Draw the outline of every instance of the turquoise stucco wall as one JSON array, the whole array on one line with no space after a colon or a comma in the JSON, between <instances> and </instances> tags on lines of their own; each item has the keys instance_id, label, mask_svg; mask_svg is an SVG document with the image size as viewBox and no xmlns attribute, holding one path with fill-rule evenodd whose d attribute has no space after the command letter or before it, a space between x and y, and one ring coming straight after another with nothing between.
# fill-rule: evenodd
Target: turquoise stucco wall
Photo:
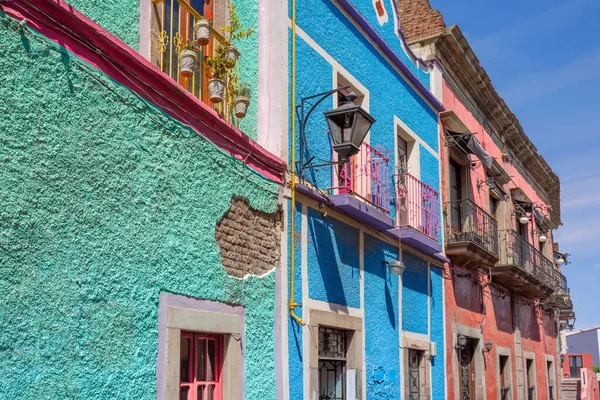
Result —
<instances>
[{"instance_id":1,"label":"turquoise stucco wall","mask_svg":"<svg viewBox=\"0 0 600 400\"><path fill-rule=\"evenodd\" d=\"M152 1L150 0L67 0L67 3L114 35L133 49L137 50L139 45L139 31L140 1Z\"/></svg>"},{"instance_id":2,"label":"turquoise stucco wall","mask_svg":"<svg viewBox=\"0 0 600 400\"><path fill-rule=\"evenodd\" d=\"M215 239L215 225L228 208L233 195L246 197L253 207L267 212L276 212L279 187L255 174L208 142L60 48L26 31L25 37L15 31L13 21L0 14L0 99L0 205L0 332L0 398L155 399L159 292L166 292L246 306L245 386L247 399L275 399L274 341L275 272L260 278L235 279L224 273Z\"/></svg>"},{"instance_id":3,"label":"turquoise stucco wall","mask_svg":"<svg viewBox=\"0 0 600 400\"><path fill-rule=\"evenodd\" d=\"M258 133L258 50L259 47L258 42L259 31L258 26L258 17L259 13L258 6L258 0L232 0L236 7L236 11L240 20L244 27L254 29L255 33L248 38L240 40L234 44L240 52L239 66L240 80L250 83L253 92L252 101L245 118L239 121L239 128L250 137L256 141Z\"/></svg>"},{"instance_id":4,"label":"turquoise stucco wall","mask_svg":"<svg viewBox=\"0 0 600 400\"><path fill-rule=\"evenodd\" d=\"M359 230L344 223L334 218L324 218L321 212L309 206L307 213L308 224L307 241L307 262L309 286L309 298L355 308L360 308Z\"/></svg>"},{"instance_id":5,"label":"turquoise stucco wall","mask_svg":"<svg viewBox=\"0 0 600 400\"><path fill-rule=\"evenodd\" d=\"M248 110L247 116L239 121L239 129L256 141L258 128L258 0L233 0L240 20L244 27L253 29L257 32L248 38L240 40L233 44L241 51L239 70L241 80L250 83L253 92L251 104ZM136 51L139 46L140 29L145 29L139 25L140 5L140 0L71 0L67 2ZM150 2L152 0L141 0Z\"/></svg>"}]
</instances>

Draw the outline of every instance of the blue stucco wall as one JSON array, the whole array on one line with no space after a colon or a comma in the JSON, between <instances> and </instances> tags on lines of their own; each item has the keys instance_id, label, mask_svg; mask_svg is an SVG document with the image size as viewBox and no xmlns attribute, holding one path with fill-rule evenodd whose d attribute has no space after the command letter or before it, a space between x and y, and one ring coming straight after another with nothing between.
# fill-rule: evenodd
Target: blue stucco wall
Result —
<instances>
[{"instance_id":1,"label":"blue stucco wall","mask_svg":"<svg viewBox=\"0 0 600 400\"><path fill-rule=\"evenodd\" d=\"M438 149L438 125L437 114L371 44L350 22L330 0L304 0L297 6L297 24L302 30L367 89L370 96L369 111L376 120L370 131L370 144L375 146L379 145L389 150L393 161L394 147L394 115L399 118L437 153ZM333 82L333 68L329 61L311 47L302 38L297 37L296 69L297 85L297 103L304 97L331 90ZM331 146L322 112L332 108L332 97L317 106L308 123L306 131L306 142L308 150L305 154L304 161L314 156L313 164L320 164L331 159ZM306 171L307 178L322 190L332 186L332 167L321 167ZM391 172L389 184L393 189ZM390 171L394 170L392 161Z\"/></svg>"},{"instance_id":2,"label":"blue stucco wall","mask_svg":"<svg viewBox=\"0 0 600 400\"><path fill-rule=\"evenodd\" d=\"M356 308L360 308L360 276L359 253L359 230L331 217L323 218L321 212L309 207L307 212L308 224L307 263L309 283L309 298Z\"/></svg>"},{"instance_id":3,"label":"blue stucco wall","mask_svg":"<svg viewBox=\"0 0 600 400\"><path fill-rule=\"evenodd\" d=\"M295 269L294 273L295 283L294 287L295 291L295 299L297 303L302 303L302 288L303 284L302 279L301 237L302 233L301 227L302 215L302 204L296 201L295 216L294 214L295 232L291 234L291 218L288 218L288 228L287 232L290 232L288 236L288 266L291 266L291 255L290 248L291 240L295 240L295 248L294 252L295 262ZM303 327L290 317L288 315L288 341L289 363L289 377L303 377L303 358L302 331ZM290 396L290 400L304 400L302 379L290 379L289 392ZM296 315L301 318L303 317L302 307L297 307L295 311ZM288 201L288 213L291 209L291 201ZM287 275L291 277L291 267Z\"/></svg>"},{"instance_id":4,"label":"blue stucco wall","mask_svg":"<svg viewBox=\"0 0 600 400\"><path fill-rule=\"evenodd\" d=\"M395 0L383 0L383 5L388 15L388 21L382 25L379 24L374 6L372 0L350 0L353 5L385 41L395 52L403 62L422 83L429 88L430 75L422 69L417 66L402 47L399 35L396 33L399 28L399 22L394 20L396 8L394 5Z\"/></svg>"},{"instance_id":5,"label":"blue stucco wall","mask_svg":"<svg viewBox=\"0 0 600 400\"><path fill-rule=\"evenodd\" d=\"M365 325L366 385L367 399L374 399L383 400L400 398L400 373L399 350L398 292L399 288L398 276L390 275L387 269L382 265L382 261L388 261L397 260L397 248L379 240L370 235L364 234L364 284L365 298L364 313Z\"/></svg>"},{"instance_id":6,"label":"blue stucco wall","mask_svg":"<svg viewBox=\"0 0 600 400\"><path fill-rule=\"evenodd\" d=\"M428 334L428 262L410 253L403 251L403 261L406 267L402 277L403 286L402 293L402 300L403 304L402 325L403 330L423 334Z\"/></svg>"},{"instance_id":7,"label":"blue stucco wall","mask_svg":"<svg viewBox=\"0 0 600 400\"><path fill-rule=\"evenodd\" d=\"M445 377L445 352L444 329L443 288L443 269L432 265L430 274L431 284L430 282L431 292L431 341L436 343L438 351L436 356L432 361L432 391L433 395L432 400L443 400L446 382Z\"/></svg>"}]
</instances>

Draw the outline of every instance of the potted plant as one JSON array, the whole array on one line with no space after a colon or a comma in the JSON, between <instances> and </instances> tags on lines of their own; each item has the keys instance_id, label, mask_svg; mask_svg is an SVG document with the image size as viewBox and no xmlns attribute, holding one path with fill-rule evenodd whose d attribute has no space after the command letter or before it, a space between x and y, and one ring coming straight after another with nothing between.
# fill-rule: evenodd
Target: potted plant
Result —
<instances>
[{"instance_id":1,"label":"potted plant","mask_svg":"<svg viewBox=\"0 0 600 400\"><path fill-rule=\"evenodd\" d=\"M252 94L252 91L249 83L243 82L243 83L234 85L232 92L233 101L232 104L235 116L241 119L246 116Z\"/></svg>"},{"instance_id":2,"label":"potted plant","mask_svg":"<svg viewBox=\"0 0 600 400\"><path fill-rule=\"evenodd\" d=\"M227 74L227 70L225 56L225 49L223 46L219 46L213 56L206 59L205 64L205 69L209 77L208 86L209 96L211 103L218 103L222 102L224 98L225 84L224 80Z\"/></svg>"},{"instance_id":3,"label":"potted plant","mask_svg":"<svg viewBox=\"0 0 600 400\"><path fill-rule=\"evenodd\" d=\"M255 32L253 29L244 29L244 28L239 19L236 12L236 6L230 1L228 6L229 10L229 19L227 25L221 29L226 39L224 44L225 48L225 55L226 65L228 69L232 69L235 65L240 54L238 50L232 45L233 41L241 39L247 38Z\"/></svg>"},{"instance_id":4,"label":"potted plant","mask_svg":"<svg viewBox=\"0 0 600 400\"><path fill-rule=\"evenodd\" d=\"M211 31L210 21L204 18L197 21L194 25L194 32L195 38L199 46L204 46L208 45L210 41Z\"/></svg>"},{"instance_id":5,"label":"potted plant","mask_svg":"<svg viewBox=\"0 0 600 400\"><path fill-rule=\"evenodd\" d=\"M181 76L188 78L192 76L197 67L198 59L196 44L195 42L186 42L181 45L178 57L179 57L179 61L180 71Z\"/></svg>"}]
</instances>

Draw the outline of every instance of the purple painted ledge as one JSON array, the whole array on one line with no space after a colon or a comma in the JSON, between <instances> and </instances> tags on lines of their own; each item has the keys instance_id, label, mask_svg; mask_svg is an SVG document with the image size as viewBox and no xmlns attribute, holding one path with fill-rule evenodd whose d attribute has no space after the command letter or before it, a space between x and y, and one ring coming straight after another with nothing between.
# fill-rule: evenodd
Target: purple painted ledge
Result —
<instances>
[{"instance_id":1,"label":"purple painted ledge","mask_svg":"<svg viewBox=\"0 0 600 400\"><path fill-rule=\"evenodd\" d=\"M404 243L417 250L432 257L441 262L446 263L451 261L441 254L441 246L436 240L409 226L397 228L394 228L394 219L361 201L349 194L342 194L329 196L318 190L304 184L299 184L295 186L298 192L303 194L327 205L378 231L382 232L397 240L399 239Z\"/></svg>"}]
</instances>

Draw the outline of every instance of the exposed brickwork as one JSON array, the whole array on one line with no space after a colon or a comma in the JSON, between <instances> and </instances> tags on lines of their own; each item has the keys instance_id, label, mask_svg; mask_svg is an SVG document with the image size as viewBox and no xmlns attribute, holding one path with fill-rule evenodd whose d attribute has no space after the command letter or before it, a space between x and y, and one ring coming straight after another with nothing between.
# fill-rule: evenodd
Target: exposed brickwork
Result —
<instances>
[{"instance_id":1,"label":"exposed brickwork","mask_svg":"<svg viewBox=\"0 0 600 400\"><path fill-rule=\"evenodd\" d=\"M400 21L402 31L405 37L408 42L437 34L442 32L445 26L442 14L436 9L432 9L429 0L398 0L398 4Z\"/></svg>"},{"instance_id":2,"label":"exposed brickwork","mask_svg":"<svg viewBox=\"0 0 600 400\"><path fill-rule=\"evenodd\" d=\"M216 227L216 238L220 251L222 263L227 273L232 276L242 278L247 274L262 275L272 270L280 261L280 241L282 225L280 212L268 214L251 208L243 198L232 198L231 206Z\"/></svg>"}]
</instances>

